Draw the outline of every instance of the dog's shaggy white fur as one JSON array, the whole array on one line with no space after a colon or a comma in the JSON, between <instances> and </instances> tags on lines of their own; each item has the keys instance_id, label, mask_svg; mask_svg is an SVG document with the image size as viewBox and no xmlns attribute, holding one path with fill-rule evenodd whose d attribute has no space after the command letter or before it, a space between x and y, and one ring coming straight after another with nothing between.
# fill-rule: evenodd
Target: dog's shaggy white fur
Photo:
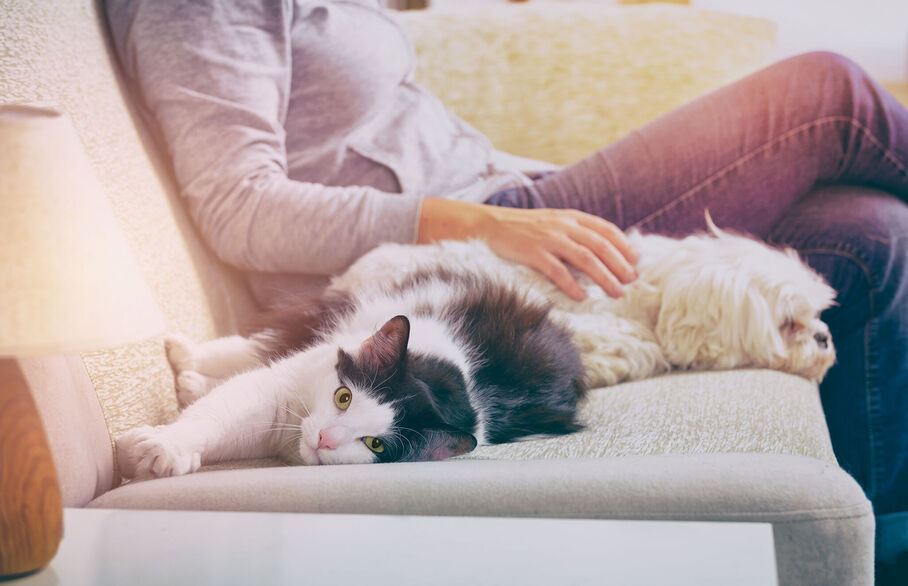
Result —
<instances>
[{"instance_id":1,"label":"dog's shaggy white fur","mask_svg":"<svg viewBox=\"0 0 908 586\"><path fill-rule=\"evenodd\" d=\"M368 253L332 282L332 288L355 293L405 280L415 272L439 266L488 275L525 289L530 296L543 295L553 306L552 316L569 326L582 353L589 386L600 386L647 377L674 369L699 370L751 367L776 369L819 381L834 363L835 355L827 326L818 316L833 303L835 292L791 250L778 250L756 240L717 229L707 216L710 232L679 239L630 232L629 237L640 259L636 268L639 276L620 298L610 298L584 274L575 274L587 293L587 299L579 303L569 298L550 281L530 268L499 258L484 243L448 241L426 246L385 244Z\"/></svg>"}]
</instances>

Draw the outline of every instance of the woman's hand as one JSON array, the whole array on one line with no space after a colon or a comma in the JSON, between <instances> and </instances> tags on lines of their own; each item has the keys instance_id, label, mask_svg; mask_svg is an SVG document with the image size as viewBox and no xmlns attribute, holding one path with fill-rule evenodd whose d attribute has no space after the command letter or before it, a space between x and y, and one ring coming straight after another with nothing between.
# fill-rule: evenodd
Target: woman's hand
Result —
<instances>
[{"instance_id":1,"label":"woman's hand","mask_svg":"<svg viewBox=\"0 0 908 586\"><path fill-rule=\"evenodd\" d=\"M623 285L637 278L633 266L636 262L636 255L623 232L615 225L596 216L575 210L549 209L517 209L441 199L426 199L423 203L419 226L418 243L426 243L445 239L466 240L472 238L482 239L500 256L531 267L550 279L571 298L581 302L585 297L585 292L567 268L568 264L587 274L610 296L617 297L623 294Z\"/></svg>"}]
</instances>

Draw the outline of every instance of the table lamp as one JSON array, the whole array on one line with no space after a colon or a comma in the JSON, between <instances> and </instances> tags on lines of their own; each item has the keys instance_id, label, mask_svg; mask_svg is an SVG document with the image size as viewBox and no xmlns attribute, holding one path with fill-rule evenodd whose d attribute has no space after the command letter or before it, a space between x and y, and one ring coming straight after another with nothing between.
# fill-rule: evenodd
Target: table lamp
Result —
<instances>
[{"instance_id":1,"label":"table lamp","mask_svg":"<svg viewBox=\"0 0 908 586\"><path fill-rule=\"evenodd\" d=\"M79 352L114 346L151 337L163 330L163 319L119 229L112 210L68 116L53 110L21 105L0 106L0 578L28 573L47 565L56 552L62 537L62 499L56 472L38 411L16 357Z\"/></svg>"}]
</instances>

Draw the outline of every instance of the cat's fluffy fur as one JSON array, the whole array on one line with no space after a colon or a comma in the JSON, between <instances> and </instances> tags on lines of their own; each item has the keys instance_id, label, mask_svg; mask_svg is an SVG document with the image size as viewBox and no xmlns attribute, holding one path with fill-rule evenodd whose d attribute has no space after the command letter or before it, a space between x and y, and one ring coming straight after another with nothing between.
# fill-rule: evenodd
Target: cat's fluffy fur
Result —
<instances>
[{"instance_id":1,"label":"cat's fluffy fur","mask_svg":"<svg viewBox=\"0 0 908 586\"><path fill-rule=\"evenodd\" d=\"M827 326L818 317L833 302L835 292L793 252L777 250L753 239L719 231L710 221L710 233L676 239L631 233L629 237L640 258L637 268L639 277L620 298L610 298L584 275L577 275L589 297L576 303L532 269L500 259L481 242L445 242L428 246L382 245L366 255L331 283L331 295L379 299L383 290L412 287L419 291L421 275L440 275L443 282L458 274L498 283L527 302L545 308L551 321L566 327L581 356L586 385L607 385L680 369L772 368L819 381L835 360ZM208 398L189 407L174 425L133 430L118 439L119 460L124 476L163 476L194 471L202 461L280 454L304 463L334 463L375 461L359 444L336 451L303 446L299 436L317 436L319 445L336 442L327 436L332 424L299 414L299 407L274 404L276 395L254 407L243 421L277 431L268 439L231 438L229 453L201 455L199 435L224 439L243 389L272 387L279 383L290 390L319 363L326 379L306 382L330 390L345 383L329 373L341 370L335 347L316 346L271 364L267 379L256 368L274 343L275 331L248 338L234 337L196 345L183 338L169 341L169 356L177 373L177 387L182 403L192 403L230 376L217 390L219 403ZM393 427L395 414L379 397L367 395L355 401L373 428ZM423 453L430 459L458 454L472 449L477 440L455 435ZM339 344L361 354L374 339L361 333ZM434 339L437 356L457 356L462 350L447 348L443 335ZM434 277L423 283L422 299L433 300L432 287L444 286ZM323 400L332 409L327 394L302 408L315 413ZM472 433L487 441L481 424ZM520 439L520 434L502 437L501 441ZM313 341L302 339L300 349Z\"/></svg>"},{"instance_id":2,"label":"cat's fluffy fur","mask_svg":"<svg viewBox=\"0 0 908 586\"><path fill-rule=\"evenodd\" d=\"M133 429L117 439L119 468L128 477L170 476L190 472L206 462L277 454L293 464L342 464L443 459L470 451L478 444L502 443L577 431L576 407L584 391L581 357L567 328L550 317L551 304L521 286L479 274L432 265L420 268L399 281L378 283L354 292L332 287L321 300L295 301L265 320L271 325L248 339L236 336L196 345L184 338L168 341L168 356L176 370L180 402L189 404L174 424Z\"/></svg>"}]
</instances>

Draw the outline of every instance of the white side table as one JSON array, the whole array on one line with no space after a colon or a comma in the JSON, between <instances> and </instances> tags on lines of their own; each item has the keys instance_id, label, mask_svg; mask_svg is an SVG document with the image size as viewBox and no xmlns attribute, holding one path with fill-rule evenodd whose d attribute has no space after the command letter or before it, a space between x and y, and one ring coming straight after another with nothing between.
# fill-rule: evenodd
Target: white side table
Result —
<instances>
[{"instance_id":1,"label":"white side table","mask_svg":"<svg viewBox=\"0 0 908 586\"><path fill-rule=\"evenodd\" d=\"M65 509L64 537L59 552L48 568L31 576L8 583L15 586L230 585L328 584L333 585L556 585L607 584L622 585L771 586L777 584L771 525L760 524L458 517L430 517L214 512Z\"/></svg>"}]
</instances>

